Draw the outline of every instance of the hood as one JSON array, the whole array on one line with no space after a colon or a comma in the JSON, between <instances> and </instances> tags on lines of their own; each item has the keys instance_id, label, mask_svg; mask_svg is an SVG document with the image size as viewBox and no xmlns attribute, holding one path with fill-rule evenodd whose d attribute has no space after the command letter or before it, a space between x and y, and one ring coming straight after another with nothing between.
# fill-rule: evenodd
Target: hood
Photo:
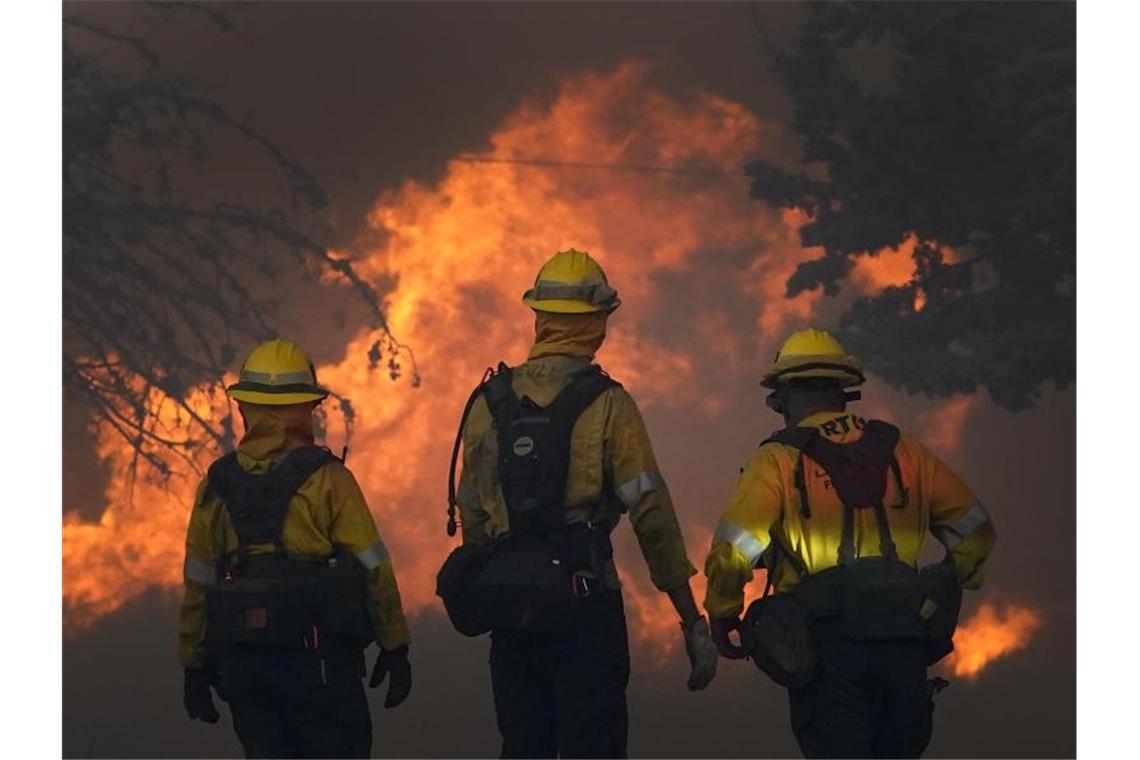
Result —
<instances>
[{"instance_id":1,"label":"hood","mask_svg":"<svg viewBox=\"0 0 1140 760\"><path fill-rule=\"evenodd\" d=\"M260 463L266 463L277 458L281 454L291 449L315 443L311 403L283 405L266 405L241 402L239 405L244 416L246 429L238 446L239 460L247 470Z\"/></svg>"},{"instance_id":2,"label":"hood","mask_svg":"<svg viewBox=\"0 0 1140 760\"><path fill-rule=\"evenodd\" d=\"M559 355L576 356L592 358L603 343L606 333L606 325L608 314L604 312L595 312L579 314L571 314L544 312L538 311L536 315L535 328L535 341L528 358L533 359L549 355Z\"/></svg>"}]
</instances>

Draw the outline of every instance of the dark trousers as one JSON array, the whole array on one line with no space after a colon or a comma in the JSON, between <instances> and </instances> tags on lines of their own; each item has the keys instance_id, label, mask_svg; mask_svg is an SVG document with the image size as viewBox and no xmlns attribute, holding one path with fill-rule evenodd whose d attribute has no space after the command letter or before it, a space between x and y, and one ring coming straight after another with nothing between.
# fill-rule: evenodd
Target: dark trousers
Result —
<instances>
[{"instance_id":1,"label":"dark trousers","mask_svg":"<svg viewBox=\"0 0 1140 760\"><path fill-rule=\"evenodd\" d=\"M370 756L372 739L370 712L361 679L364 673L363 654L358 648L348 647L318 653L312 650L244 647L227 654L223 660L220 694L229 704L235 730L248 758L366 758Z\"/></svg>"},{"instance_id":2,"label":"dark trousers","mask_svg":"<svg viewBox=\"0 0 1140 760\"><path fill-rule=\"evenodd\" d=\"M912 758L921 756L931 738L933 702L926 674L926 643L921 641L854 642L830 632L813 632L817 647L817 669L812 681L805 688L789 690L793 729L802 752L809 758Z\"/></svg>"},{"instance_id":3,"label":"dark trousers","mask_svg":"<svg viewBox=\"0 0 1140 760\"><path fill-rule=\"evenodd\" d=\"M503 739L501 756L505 758L551 758L559 756L581 758L626 757L628 723L625 693L629 678L629 653L626 625L620 592L600 589L577 601L578 607L574 628L562 634L541 634L507 631L493 631L490 663L497 723Z\"/></svg>"}]
</instances>

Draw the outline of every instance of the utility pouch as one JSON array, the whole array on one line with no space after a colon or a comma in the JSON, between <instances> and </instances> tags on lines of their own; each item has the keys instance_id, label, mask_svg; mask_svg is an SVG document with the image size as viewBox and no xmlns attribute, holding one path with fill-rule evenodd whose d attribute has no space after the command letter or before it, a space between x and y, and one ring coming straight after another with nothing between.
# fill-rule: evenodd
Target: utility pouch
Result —
<instances>
[{"instance_id":1,"label":"utility pouch","mask_svg":"<svg viewBox=\"0 0 1140 760\"><path fill-rule=\"evenodd\" d=\"M510 630L549 633L564 631L572 625L576 603L573 572L567 560L541 543L515 546L505 543L494 548L483 569L472 585L472 593L489 628L493 630Z\"/></svg>"},{"instance_id":2,"label":"utility pouch","mask_svg":"<svg viewBox=\"0 0 1140 760\"><path fill-rule=\"evenodd\" d=\"M322 571L322 586L319 623L318 627L322 636L333 637L355 643L363 647L375 639L375 628L368 607L368 571L356 557L339 546L334 555L325 562Z\"/></svg>"},{"instance_id":3,"label":"utility pouch","mask_svg":"<svg viewBox=\"0 0 1140 760\"><path fill-rule=\"evenodd\" d=\"M957 626L962 601L963 589L955 567L951 562L941 562L923 567L919 574L926 596L923 606L927 629L927 664L932 665L953 651L953 634Z\"/></svg>"},{"instance_id":4,"label":"utility pouch","mask_svg":"<svg viewBox=\"0 0 1140 760\"><path fill-rule=\"evenodd\" d=\"M224 579L210 587L207 592L207 628L211 639L221 645L244 644L267 644L302 647L320 618L320 583L316 574L301 583L295 578L255 575Z\"/></svg>"},{"instance_id":5,"label":"utility pouch","mask_svg":"<svg viewBox=\"0 0 1140 760\"><path fill-rule=\"evenodd\" d=\"M870 557L856 560L840 568L844 576L843 617L842 631L845 638L857 641L920 639L926 637L926 625L919 613L926 596L924 586L916 570L906 563L878 557Z\"/></svg>"},{"instance_id":6,"label":"utility pouch","mask_svg":"<svg viewBox=\"0 0 1140 760\"><path fill-rule=\"evenodd\" d=\"M472 587L475 581L482 573L495 546L488 542L464 544L453 550L438 572L436 593L442 600L450 621L457 631L468 637L475 637L487 632L491 627L486 621Z\"/></svg>"},{"instance_id":7,"label":"utility pouch","mask_svg":"<svg viewBox=\"0 0 1140 760\"><path fill-rule=\"evenodd\" d=\"M816 667L816 650L810 631L807 615L795 593L777 593L753 601L746 612L740 630L742 645L756 666L778 684L788 688L801 688L811 681Z\"/></svg>"}]
</instances>

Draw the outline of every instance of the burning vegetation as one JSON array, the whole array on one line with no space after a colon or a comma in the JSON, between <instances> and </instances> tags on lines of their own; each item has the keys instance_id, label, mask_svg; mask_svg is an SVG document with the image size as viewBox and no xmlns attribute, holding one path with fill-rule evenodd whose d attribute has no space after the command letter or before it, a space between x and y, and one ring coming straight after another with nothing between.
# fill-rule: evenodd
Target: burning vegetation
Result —
<instances>
[{"instance_id":1,"label":"burning vegetation","mask_svg":"<svg viewBox=\"0 0 1140 760\"><path fill-rule=\"evenodd\" d=\"M588 250L603 262L625 305L613 318L599 361L630 390L643 409L662 407L711 417L724 412L719 400L701 391L707 368L744 378L756 368L739 357L770 356L781 332L819 316L822 294L817 289L786 298L788 279L800 263L821 256L821 250L801 247L797 233L807 218L799 211L777 211L748 198L746 178L737 174L743 158L763 154L769 126L740 104L703 92L675 98L652 87L648 65L627 62L610 72L566 76L550 99L520 104L489 137L484 155L498 157L557 157L568 162L719 170L676 174L458 161L432 186L410 181L380 194L368 215L361 251L352 256L353 271L368 284L391 283L384 308L390 329L415 350L422 383L391 382L365 360L375 340L373 328L364 325L331 362L317 368L320 380L355 408L349 465L359 479L394 560L408 614L436 607L434 576L452 544L444 534L444 480L452 435L465 399L488 365L524 357L532 336L530 314L518 301L539 263L556 250L573 246ZM210 446L180 447L165 453L171 474L163 479L134 472L135 450L123 437L104 425L96 430L98 456L111 467L102 517L92 522L66 511L63 528L64 600L66 627L77 631L154 585L175 592L180 586L184 532L198 479L218 451ZM994 658L1024 647L1041 622L1031 609L984 605L957 635L953 672L973 677ZM642 649L662 655L679 645L668 598L653 591L639 562L619 557L633 636ZM230 402L211 384L172 399L153 387L144 399L164 438L189 440L199 419L220 426ZM859 260L850 279L859 294L906 282L913 276L912 242ZM942 447L960 445L960 427L981 397L963 396L936 407L924 424L937 432ZM718 308L685 309L686 331L662 329L681 310L676 294L688 283L707 286L710 305L730 297L747 311L742 322ZM710 542L718 505L701 505L703 524L684 524L691 559L699 565ZM344 437L333 425L328 441L337 451ZM749 593L758 594L764 577L758 573ZM696 593L703 596L703 576L696 577ZM330 274L326 287L344 287Z\"/></svg>"}]
</instances>

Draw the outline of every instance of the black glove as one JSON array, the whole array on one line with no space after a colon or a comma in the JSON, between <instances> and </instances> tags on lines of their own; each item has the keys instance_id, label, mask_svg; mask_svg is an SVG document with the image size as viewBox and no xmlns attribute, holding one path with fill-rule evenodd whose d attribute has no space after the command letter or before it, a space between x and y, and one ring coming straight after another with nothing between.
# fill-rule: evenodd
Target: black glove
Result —
<instances>
[{"instance_id":1,"label":"black glove","mask_svg":"<svg viewBox=\"0 0 1140 760\"><path fill-rule=\"evenodd\" d=\"M717 617L710 620L711 637L721 655L729 659L743 659L747 657L747 650L732 642L729 635L734 630L739 631L741 621L735 617Z\"/></svg>"},{"instance_id":2,"label":"black glove","mask_svg":"<svg viewBox=\"0 0 1140 760\"><path fill-rule=\"evenodd\" d=\"M384 703L385 708L394 707L402 703L410 693L412 685L411 665L408 659L408 646L404 645L393 650L387 650L381 649L377 656L369 682L369 688L375 688L381 684L386 676L391 673L388 690Z\"/></svg>"},{"instance_id":3,"label":"black glove","mask_svg":"<svg viewBox=\"0 0 1140 760\"><path fill-rule=\"evenodd\" d=\"M188 668L184 669L184 706L188 716L192 720L199 720L212 724L218 722L220 716L213 701L211 690L211 683L216 680L216 674L205 668Z\"/></svg>"}]
</instances>

